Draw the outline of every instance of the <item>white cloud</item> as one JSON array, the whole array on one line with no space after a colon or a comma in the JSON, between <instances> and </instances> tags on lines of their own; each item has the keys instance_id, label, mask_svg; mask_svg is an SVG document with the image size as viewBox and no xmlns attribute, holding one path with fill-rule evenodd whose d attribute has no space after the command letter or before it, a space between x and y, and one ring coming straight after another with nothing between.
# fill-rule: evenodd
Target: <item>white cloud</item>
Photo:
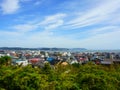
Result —
<instances>
[{"instance_id":1,"label":"white cloud","mask_svg":"<svg viewBox=\"0 0 120 90\"><path fill-rule=\"evenodd\" d=\"M87 39L82 40L80 41L81 45L81 46L88 47L90 49L120 49L119 45L120 43L119 34L120 36L120 30L119 29L114 32L111 32L103 34L101 34L94 36L90 37Z\"/></svg>"},{"instance_id":2,"label":"white cloud","mask_svg":"<svg viewBox=\"0 0 120 90\"><path fill-rule=\"evenodd\" d=\"M119 37L120 33L120 29L116 27L114 31L102 34L97 34L85 39L73 39L66 36L55 36L48 32L37 32L30 35L28 36L30 37L26 37L26 33L25 35L19 35L18 31L17 33L13 32L14 33L10 32L0 32L0 36L2 36L2 34L8 36L6 37L10 39L4 40L6 39L2 40L2 39L0 40L2 43L1 45L5 46L6 43L6 46L19 46L24 47L22 46L27 47L65 47L69 48L78 47L82 47L90 49L120 49L119 44L120 46L120 41ZM73 35L74 37L77 35ZM98 32L100 31L99 29ZM102 29L101 30L102 32ZM9 43L10 42L12 43ZM18 42L20 43L17 43Z\"/></svg>"},{"instance_id":3,"label":"white cloud","mask_svg":"<svg viewBox=\"0 0 120 90\"><path fill-rule=\"evenodd\" d=\"M117 30L114 32L107 33L103 34L100 34L95 36L89 37L91 38L76 40L65 37L62 36L62 37L50 35L50 34L46 32L44 33L40 33L34 34L26 38L25 42L27 43L23 46L30 47L65 47L69 48L74 47L82 47L90 49L120 49L119 45L120 43L119 34L120 36L120 30L117 31Z\"/></svg>"},{"instance_id":4,"label":"white cloud","mask_svg":"<svg viewBox=\"0 0 120 90\"><path fill-rule=\"evenodd\" d=\"M65 15L67 14L60 13L58 14L53 15L49 16L46 16L44 21L38 24L42 25L46 25L49 24L54 23L58 20L62 19L67 16Z\"/></svg>"},{"instance_id":5,"label":"white cloud","mask_svg":"<svg viewBox=\"0 0 120 90\"><path fill-rule=\"evenodd\" d=\"M76 12L79 14L74 13L74 12L70 12L70 14L60 13L48 16L43 17L38 15L37 17L39 17L37 20L32 17L31 21L30 22L26 19L25 19L27 16L21 20L25 20L24 22L19 20L17 20L21 22L26 24L18 24L13 26L10 30L13 29L14 32L6 31L0 31L0 37L2 37L2 39L4 35L4 39L5 40L0 40L0 42L2 41L2 44L6 45L15 46L34 47L80 47L84 47L90 49L112 49L119 48L120 42L119 36L120 34L120 30L118 25L120 21L119 17L120 13L118 12L117 12L120 7L120 0L102 0L102 3L99 5L93 8L83 12L81 8L81 12ZM20 7L19 2L32 1L30 0L2 0L5 1L1 4L1 8L2 8L4 14L10 14L16 12ZM54 35L52 31L55 30L64 30L64 26L67 26L65 27L68 31L69 30L77 28L75 32L73 30L72 32L74 33L67 33L68 35L64 34L67 32L65 31L63 31L64 35L59 35L61 34L55 36ZM83 35L84 37L83 38L78 38ZM89 28L88 27L85 26L93 26ZM81 7L76 7L77 10L77 8L79 9ZM34 31L34 33L33 33L29 31ZM86 27L87 28L80 28L82 27ZM57 34L59 33L56 31L55 33L57 32ZM86 37L84 36L88 36L89 37ZM74 9L70 10L72 11ZM28 34L29 36L29 37L27 36ZM96 26L98 25L99 27ZM77 31L78 29L78 33Z\"/></svg>"},{"instance_id":6,"label":"white cloud","mask_svg":"<svg viewBox=\"0 0 120 90\"><path fill-rule=\"evenodd\" d=\"M83 33L88 33L92 35L94 35L105 34L106 32L106 34L111 32L115 32L119 30L119 27L117 26L105 26L98 28L97 26L97 28L86 31Z\"/></svg>"},{"instance_id":7,"label":"white cloud","mask_svg":"<svg viewBox=\"0 0 120 90\"><path fill-rule=\"evenodd\" d=\"M27 23L23 24L14 25L12 28L12 29L17 30L17 31L22 33L26 32L33 31L39 28L43 28L44 32L46 32L51 31L60 26L63 25L64 21L63 18L67 15L65 14L57 14L49 16L48 17L47 15L43 21L37 20L36 19L31 22L32 21L27 21Z\"/></svg>"},{"instance_id":8,"label":"white cloud","mask_svg":"<svg viewBox=\"0 0 120 90\"><path fill-rule=\"evenodd\" d=\"M41 1L37 1L33 4L36 5L40 5L41 3Z\"/></svg>"},{"instance_id":9,"label":"white cloud","mask_svg":"<svg viewBox=\"0 0 120 90\"><path fill-rule=\"evenodd\" d=\"M3 37L11 36L15 36L15 37L19 35L19 33L10 31L2 30L0 30L0 36Z\"/></svg>"},{"instance_id":10,"label":"white cloud","mask_svg":"<svg viewBox=\"0 0 120 90\"><path fill-rule=\"evenodd\" d=\"M62 20L57 20L56 23L51 24L46 26L45 29L46 30L51 30L56 28L62 25L63 25L64 21Z\"/></svg>"},{"instance_id":11,"label":"white cloud","mask_svg":"<svg viewBox=\"0 0 120 90\"><path fill-rule=\"evenodd\" d=\"M57 14L45 17L45 18L46 19L36 25L40 25L45 27L43 28L48 31L56 28L62 25L63 25L64 21L63 18L66 17L66 14L59 13L61 14Z\"/></svg>"},{"instance_id":12,"label":"white cloud","mask_svg":"<svg viewBox=\"0 0 120 90\"><path fill-rule=\"evenodd\" d=\"M105 0L107 1L102 1L104 2L100 3L100 5L96 6L96 8L91 9L87 12L82 11L84 12L83 15L77 16L76 17L78 18L73 18L75 19L69 21L66 25L68 25L65 27L70 28L68 27L73 28L79 28L83 27L97 24L101 22L105 23L109 23L111 19L111 17L115 15L116 13L120 13L118 12L117 12L120 8L120 0L114 0L116 1L110 0ZM117 20L117 17L116 18Z\"/></svg>"},{"instance_id":13,"label":"white cloud","mask_svg":"<svg viewBox=\"0 0 120 90\"><path fill-rule=\"evenodd\" d=\"M97 28L99 27L90 28L86 30L82 30L82 29L78 31L77 29L74 33L72 30L73 33L69 34L69 30L67 34L63 34L62 36L65 36L67 38L76 40L80 40L81 42L81 40L90 38L94 36L103 35L101 34L106 34L119 31L119 26L104 26L102 27L101 27ZM70 31L70 32L71 32L72 31Z\"/></svg>"},{"instance_id":14,"label":"white cloud","mask_svg":"<svg viewBox=\"0 0 120 90\"><path fill-rule=\"evenodd\" d=\"M14 13L20 8L19 1L20 0L3 0L3 1L0 6L1 6L1 7L3 14L10 14Z\"/></svg>"},{"instance_id":15,"label":"white cloud","mask_svg":"<svg viewBox=\"0 0 120 90\"><path fill-rule=\"evenodd\" d=\"M36 25L32 24L18 24L20 25L16 25L12 27L13 29L17 30L17 31L22 33L23 32L28 32L36 29L38 27Z\"/></svg>"},{"instance_id":16,"label":"white cloud","mask_svg":"<svg viewBox=\"0 0 120 90\"><path fill-rule=\"evenodd\" d=\"M54 14L56 15L46 16L44 20L41 21L38 17L38 19L32 19L32 21L28 21L23 24L17 24L10 27L9 28L14 30L16 32L22 33L26 33L31 31L35 31L36 33L36 29L38 33L39 31L42 32L40 31L52 33L52 29L53 31L54 29L59 27L59 26L63 25L64 21L63 18L67 15L65 14ZM39 27L40 29L38 32Z\"/></svg>"},{"instance_id":17,"label":"white cloud","mask_svg":"<svg viewBox=\"0 0 120 90\"><path fill-rule=\"evenodd\" d=\"M33 0L19 0L22 2L26 2L31 1Z\"/></svg>"}]
</instances>

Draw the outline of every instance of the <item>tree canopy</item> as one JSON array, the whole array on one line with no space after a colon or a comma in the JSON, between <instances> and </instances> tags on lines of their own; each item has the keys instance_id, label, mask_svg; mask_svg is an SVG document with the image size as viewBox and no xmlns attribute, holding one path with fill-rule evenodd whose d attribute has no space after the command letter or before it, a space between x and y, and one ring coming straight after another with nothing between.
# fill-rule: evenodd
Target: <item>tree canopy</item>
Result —
<instances>
[{"instance_id":1,"label":"tree canopy","mask_svg":"<svg viewBox=\"0 0 120 90\"><path fill-rule=\"evenodd\" d=\"M0 90L120 90L120 66L118 65L113 65L107 66L97 65L90 63L83 65L76 64L72 65L68 65L64 66L63 65L59 65L55 68L51 67L50 64L44 64L46 65L42 68L36 67L33 68L31 65L25 66L20 66L6 65L10 59L8 58L10 57L1 57L0 60L0 66L1 64L0 71Z\"/></svg>"}]
</instances>

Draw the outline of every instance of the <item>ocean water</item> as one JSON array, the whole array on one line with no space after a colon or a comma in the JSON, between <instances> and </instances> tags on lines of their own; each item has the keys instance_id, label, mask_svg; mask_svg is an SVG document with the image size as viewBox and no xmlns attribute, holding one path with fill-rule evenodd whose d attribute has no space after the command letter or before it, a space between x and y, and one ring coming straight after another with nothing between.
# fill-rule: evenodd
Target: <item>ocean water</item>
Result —
<instances>
[{"instance_id":1,"label":"ocean water","mask_svg":"<svg viewBox=\"0 0 120 90\"><path fill-rule=\"evenodd\" d=\"M120 50L87 50L89 53L89 51L92 52L110 52L113 53L111 52L118 53L120 52Z\"/></svg>"},{"instance_id":2,"label":"ocean water","mask_svg":"<svg viewBox=\"0 0 120 90\"><path fill-rule=\"evenodd\" d=\"M72 52L85 53L90 53L101 52L102 54L102 52L115 53L120 53L120 50L51 50L53 51L49 50L46 52Z\"/></svg>"},{"instance_id":3,"label":"ocean water","mask_svg":"<svg viewBox=\"0 0 120 90\"><path fill-rule=\"evenodd\" d=\"M92 53L99 52L103 52L116 53L120 53L120 50L73 50L69 52L86 52L91 53L94 52Z\"/></svg>"}]
</instances>

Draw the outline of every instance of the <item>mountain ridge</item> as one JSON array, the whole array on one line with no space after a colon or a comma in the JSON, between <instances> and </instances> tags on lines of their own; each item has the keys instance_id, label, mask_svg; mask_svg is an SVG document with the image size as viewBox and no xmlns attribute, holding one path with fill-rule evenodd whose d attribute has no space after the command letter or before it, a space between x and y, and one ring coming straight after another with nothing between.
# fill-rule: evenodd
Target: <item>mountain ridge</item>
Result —
<instances>
[{"instance_id":1,"label":"mountain ridge","mask_svg":"<svg viewBox=\"0 0 120 90\"><path fill-rule=\"evenodd\" d=\"M0 47L1 50L53 50L51 51L58 50L88 50L85 48L55 48L57 47L53 48L44 47L38 48L29 48L17 47Z\"/></svg>"}]
</instances>

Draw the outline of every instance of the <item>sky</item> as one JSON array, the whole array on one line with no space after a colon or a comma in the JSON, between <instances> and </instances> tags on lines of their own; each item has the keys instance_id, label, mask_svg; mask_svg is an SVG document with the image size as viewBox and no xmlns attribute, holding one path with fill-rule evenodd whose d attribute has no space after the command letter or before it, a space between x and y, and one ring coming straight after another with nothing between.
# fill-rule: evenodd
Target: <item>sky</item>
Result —
<instances>
[{"instance_id":1,"label":"sky","mask_svg":"<svg viewBox=\"0 0 120 90\"><path fill-rule=\"evenodd\" d=\"M0 0L0 47L27 47L31 48L44 47L50 47L69 48L77 48L98 49L120 49L120 0Z\"/></svg>"}]
</instances>

